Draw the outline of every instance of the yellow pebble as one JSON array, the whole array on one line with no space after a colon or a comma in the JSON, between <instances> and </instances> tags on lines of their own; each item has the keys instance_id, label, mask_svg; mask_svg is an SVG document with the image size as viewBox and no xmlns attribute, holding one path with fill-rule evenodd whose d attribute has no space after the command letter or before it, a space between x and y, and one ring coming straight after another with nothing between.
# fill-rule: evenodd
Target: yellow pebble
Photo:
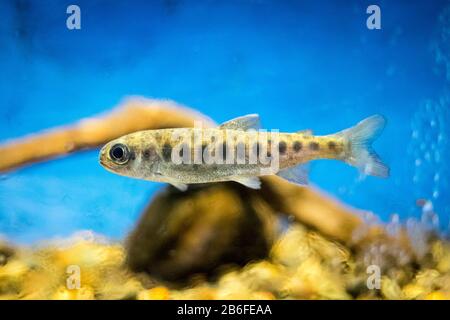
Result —
<instances>
[{"instance_id":1,"label":"yellow pebble","mask_svg":"<svg viewBox=\"0 0 450 320\"><path fill-rule=\"evenodd\" d=\"M442 292L437 291L429 293L425 296L425 300L449 300L450 298L447 294Z\"/></svg>"},{"instance_id":2,"label":"yellow pebble","mask_svg":"<svg viewBox=\"0 0 450 320\"><path fill-rule=\"evenodd\" d=\"M61 287L53 294L52 299L57 300L93 300L94 298L94 293L91 287L82 287L79 289L68 289L64 287Z\"/></svg>"},{"instance_id":3,"label":"yellow pebble","mask_svg":"<svg viewBox=\"0 0 450 320\"><path fill-rule=\"evenodd\" d=\"M138 293L138 300L168 300L170 296L170 294L169 290L165 287L159 286L161 287L156 287L146 290L142 291Z\"/></svg>"},{"instance_id":4,"label":"yellow pebble","mask_svg":"<svg viewBox=\"0 0 450 320\"><path fill-rule=\"evenodd\" d=\"M425 293L425 289L422 287L416 284L409 284L402 288L402 290L404 295L405 295L406 299L416 299L418 298Z\"/></svg>"},{"instance_id":5,"label":"yellow pebble","mask_svg":"<svg viewBox=\"0 0 450 320\"><path fill-rule=\"evenodd\" d=\"M252 298L256 300L274 300L276 299L274 295L271 292L267 291L258 291L254 293Z\"/></svg>"}]
</instances>

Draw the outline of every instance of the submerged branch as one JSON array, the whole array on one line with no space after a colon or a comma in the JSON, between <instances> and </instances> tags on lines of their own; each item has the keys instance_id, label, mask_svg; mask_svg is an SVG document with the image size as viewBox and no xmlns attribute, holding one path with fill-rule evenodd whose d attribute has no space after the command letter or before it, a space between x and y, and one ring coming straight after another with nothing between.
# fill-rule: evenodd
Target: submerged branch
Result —
<instances>
[{"instance_id":1,"label":"submerged branch","mask_svg":"<svg viewBox=\"0 0 450 320\"><path fill-rule=\"evenodd\" d=\"M130 98L110 112L94 117L81 120L74 124L48 130L10 141L0 145L0 151L3 155L0 159L0 172L7 172L36 162L43 161L66 155L76 151L96 148L112 140L128 133L143 130L176 127L192 127L195 120L202 120L205 126L213 124L212 120L189 108L180 106L174 102L166 100L155 100L139 98Z\"/></svg>"},{"instance_id":2,"label":"submerged branch","mask_svg":"<svg viewBox=\"0 0 450 320\"><path fill-rule=\"evenodd\" d=\"M351 209L347 208L337 201L332 200L329 196L324 195L312 188L308 187L303 187L290 183L283 179L275 176L264 177L261 194L271 205L277 211L292 216L297 220L310 227L318 230L324 235L349 244L356 228L360 227L363 223L362 219L357 216Z\"/></svg>"}]
</instances>

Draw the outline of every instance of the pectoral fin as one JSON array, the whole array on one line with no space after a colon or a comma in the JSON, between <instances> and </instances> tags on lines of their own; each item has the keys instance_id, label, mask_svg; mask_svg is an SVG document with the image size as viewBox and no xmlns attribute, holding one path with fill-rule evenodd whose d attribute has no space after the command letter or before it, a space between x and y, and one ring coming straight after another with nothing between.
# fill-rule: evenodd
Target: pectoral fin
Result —
<instances>
[{"instance_id":1,"label":"pectoral fin","mask_svg":"<svg viewBox=\"0 0 450 320\"><path fill-rule=\"evenodd\" d=\"M282 170L277 173L277 175L291 182L302 185L307 185L308 183L308 166L305 164L300 164L300 165Z\"/></svg>"},{"instance_id":2,"label":"pectoral fin","mask_svg":"<svg viewBox=\"0 0 450 320\"><path fill-rule=\"evenodd\" d=\"M239 183L246 186L247 187L253 189L260 189L261 182L259 178L257 177L233 177L231 180Z\"/></svg>"},{"instance_id":3,"label":"pectoral fin","mask_svg":"<svg viewBox=\"0 0 450 320\"><path fill-rule=\"evenodd\" d=\"M184 192L185 191L187 190L188 186L188 185L181 183L174 182L170 182L171 185L175 187L179 190Z\"/></svg>"},{"instance_id":4,"label":"pectoral fin","mask_svg":"<svg viewBox=\"0 0 450 320\"><path fill-rule=\"evenodd\" d=\"M255 114L249 114L251 115L247 115L230 120L224 123L219 126L220 129L241 130L255 129L256 130L260 128L260 122L259 115Z\"/></svg>"}]
</instances>

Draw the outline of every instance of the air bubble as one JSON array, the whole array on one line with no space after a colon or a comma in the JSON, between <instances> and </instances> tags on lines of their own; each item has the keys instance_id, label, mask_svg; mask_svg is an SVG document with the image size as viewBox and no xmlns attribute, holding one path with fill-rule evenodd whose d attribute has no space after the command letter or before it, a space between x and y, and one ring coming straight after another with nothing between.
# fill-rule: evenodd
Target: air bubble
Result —
<instances>
[{"instance_id":1,"label":"air bubble","mask_svg":"<svg viewBox=\"0 0 450 320\"><path fill-rule=\"evenodd\" d=\"M434 156L436 162L439 163L441 159L440 154L440 152L439 151L435 151Z\"/></svg>"},{"instance_id":2,"label":"air bubble","mask_svg":"<svg viewBox=\"0 0 450 320\"><path fill-rule=\"evenodd\" d=\"M401 226L400 223L400 219L398 214L393 214L391 217L390 222L387 224L386 229L389 235L394 236L398 235L400 231Z\"/></svg>"}]
</instances>

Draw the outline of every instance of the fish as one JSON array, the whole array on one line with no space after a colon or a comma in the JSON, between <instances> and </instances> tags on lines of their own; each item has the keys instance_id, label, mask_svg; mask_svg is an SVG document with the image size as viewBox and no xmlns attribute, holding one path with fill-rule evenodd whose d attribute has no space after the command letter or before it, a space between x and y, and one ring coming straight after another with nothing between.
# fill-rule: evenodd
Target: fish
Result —
<instances>
[{"instance_id":1,"label":"fish","mask_svg":"<svg viewBox=\"0 0 450 320\"><path fill-rule=\"evenodd\" d=\"M203 128L201 123L196 123L193 128L175 128L139 131L125 135L109 142L100 149L99 162L107 170L122 176L158 182L168 183L183 191L191 184L234 181L254 189L260 189L260 176L277 175L293 183L305 186L308 182L308 162L319 159L332 159L342 161L359 169L362 174L385 178L389 176L389 167L383 163L372 147L372 142L382 133L387 120L381 115L370 116L352 127L333 134L325 135L314 135L310 129L291 133L280 132L276 130L267 131L260 128L260 120L258 114L251 114L233 119L213 128Z\"/></svg>"}]
</instances>

